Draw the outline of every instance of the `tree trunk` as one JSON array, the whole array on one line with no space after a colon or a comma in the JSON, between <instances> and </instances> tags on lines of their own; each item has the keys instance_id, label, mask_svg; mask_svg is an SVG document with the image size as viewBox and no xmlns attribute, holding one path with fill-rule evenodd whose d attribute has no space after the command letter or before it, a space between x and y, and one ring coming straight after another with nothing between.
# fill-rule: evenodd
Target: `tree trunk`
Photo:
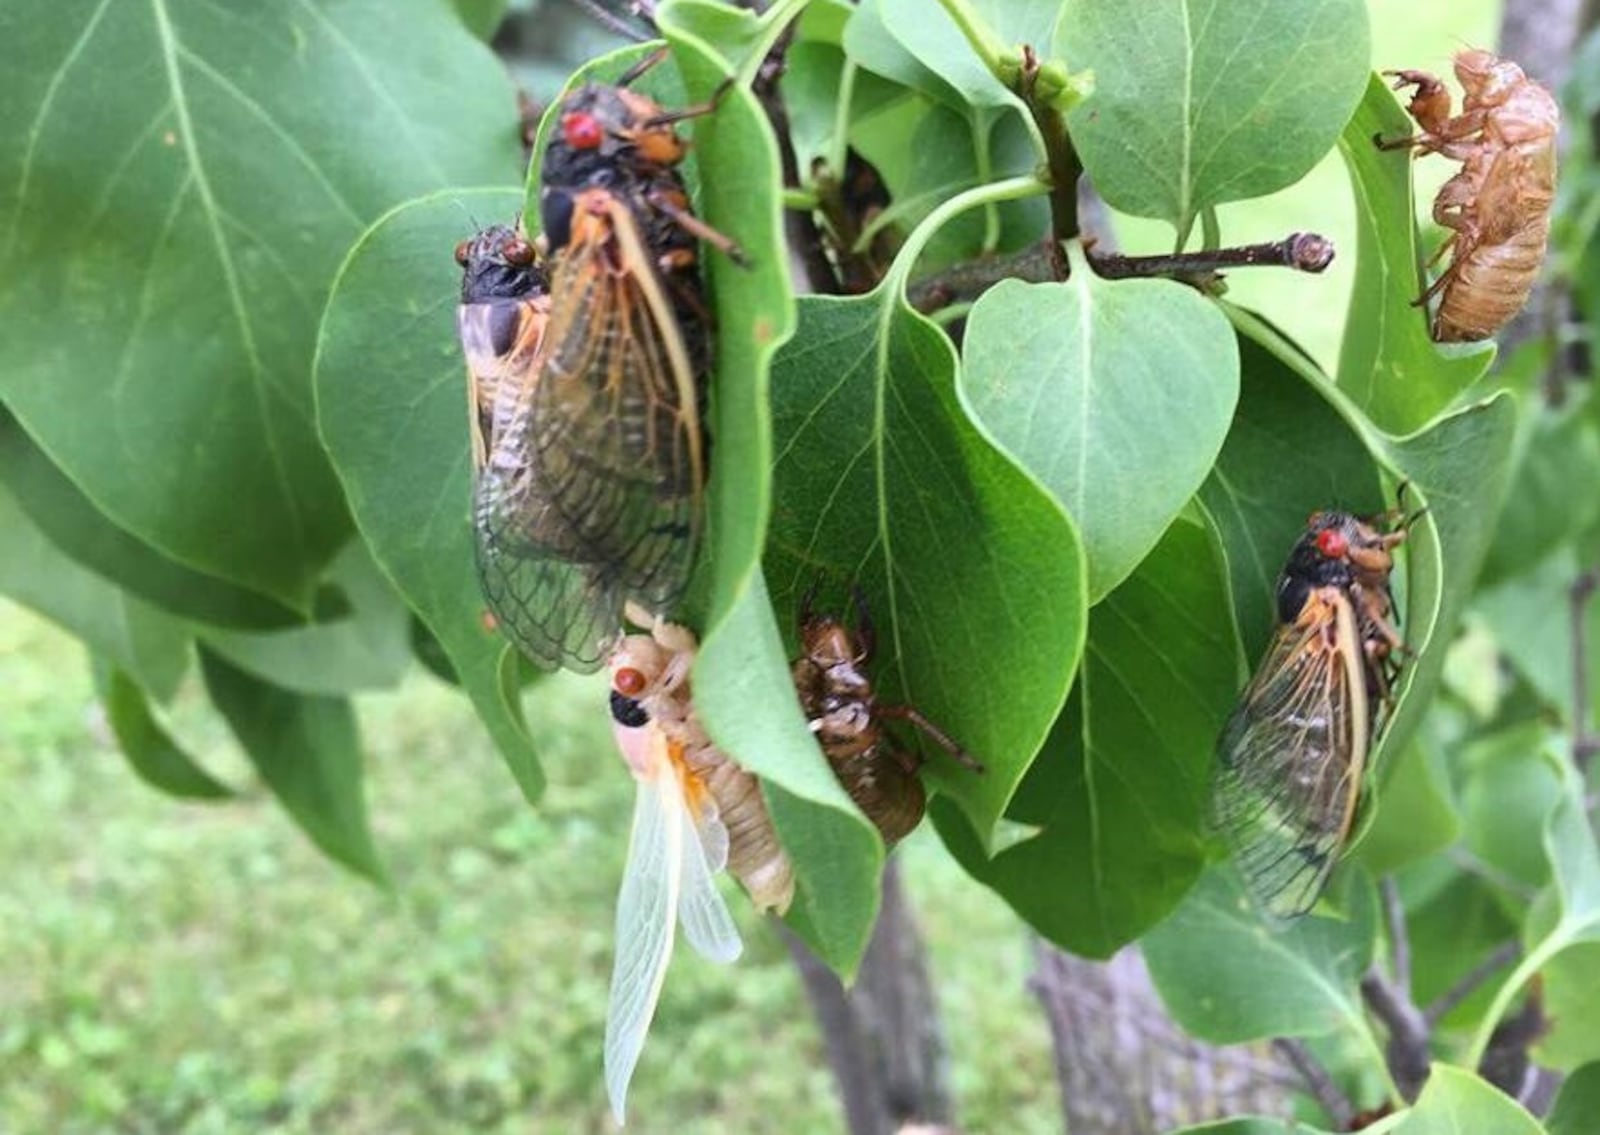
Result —
<instances>
[{"instance_id":1,"label":"tree trunk","mask_svg":"<svg viewBox=\"0 0 1600 1135\"><path fill-rule=\"evenodd\" d=\"M847 992L836 977L796 936L784 931L785 941L799 970L821 1030L851 1135L891 1135L910 1125L947 1126L952 1122L952 1103L948 1086L948 1058L923 943L900 882L898 860L891 856L884 874L882 907L855 986Z\"/></svg>"}]
</instances>

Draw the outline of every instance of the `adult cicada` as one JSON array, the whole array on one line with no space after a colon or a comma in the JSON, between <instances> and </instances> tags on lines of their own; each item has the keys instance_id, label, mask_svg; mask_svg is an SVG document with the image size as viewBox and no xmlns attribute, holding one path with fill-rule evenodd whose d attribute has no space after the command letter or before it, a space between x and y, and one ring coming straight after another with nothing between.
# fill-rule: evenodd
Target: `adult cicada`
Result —
<instances>
[{"instance_id":1,"label":"adult cicada","mask_svg":"<svg viewBox=\"0 0 1600 1135\"><path fill-rule=\"evenodd\" d=\"M785 912L794 894L791 865L776 836L756 779L715 748L696 717L689 696L688 676L696 644L686 629L657 620L652 633L625 636L611 660L611 711L615 735L637 783L636 808L616 921L616 949L609 1001L604 1055L607 1087L614 1113L621 1122L627 1087L638 1061L661 990L679 924L694 950L713 961L731 961L741 953L741 941L713 880L723 868L740 880L757 908Z\"/></svg>"},{"instance_id":2,"label":"adult cicada","mask_svg":"<svg viewBox=\"0 0 1600 1135\"><path fill-rule=\"evenodd\" d=\"M1433 204L1433 219L1451 232L1432 260L1452 252L1450 264L1419 297L1419 305L1439 296L1431 331L1438 341L1478 340L1490 337L1525 305L1544 261L1555 189L1559 109L1550 92L1527 77L1518 65L1484 50L1464 50L1454 57L1454 71L1464 90L1461 113L1451 116L1451 97L1438 77L1419 70L1392 71L1397 88L1414 88L1408 109L1422 130L1414 137L1378 141L1385 148L1415 147L1420 153L1439 153L1464 164L1440 189Z\"/></svg>"},{"instance_id":3,"label":"adult cicada","mask_svg":"<svg viewBox=\"0 0 1600 1135\"><path fill-rule=\"evenodd\" d=\"M919 774L923 756L900 745L884 726L887 720L903 720L916 727L958 762L980 773L984 766L912 705L883 705L876 696L869 672L876 639L863 598L856 592L856 626L852 629L836 616L815 613L809 592L802 604L799 623L801 655L792 663L792 675L808 724L840 782L864 814L876 825L886 844L893 845L916 827L925 812L926 798Z\"/></svg>"},{"instance_id":4,"label":"adult cicada","mask_svg":"<svg viewBox=\"0 0 1600 1135\"><path fill-rule=\"evenodd\" d=\"M672 123L703 108L674 113L625 88L631 74L617 87L589 84L565 98L542 166L541 219L549 280L547 318L539 350L501 382L496 434L479 476L474 512L480 581L498 623L522 650L541 663L586 671L600 667L622 637L623 605L633 600L658 617L674 608L688 583L702 531L706 457L701 405L709 359L709 319L698 267L698 238L711 237L730 250L735 247L694 218L676 165L687 152Z\"/></svg>"},{"instance_id":5,"label":"adult cicada","mask_svg":"<svg viewBox=\"0 0 1600 1135\"><path fill-rule=\"evenodd\" d=\"M1314 512L1275 586L1278 628L1219 740L1213 799L1214 821L1240 867L1249 891L1268 915L1287 920L1309 911L1321 894L1352 829L1371 747L1387 716L1391 688L1404 647L1396 626L1391 586L1392 550L1405 539L1404 527L1380 530L1395 514L1361 520L1343 511Z\"/></svg>"}]
</instances>

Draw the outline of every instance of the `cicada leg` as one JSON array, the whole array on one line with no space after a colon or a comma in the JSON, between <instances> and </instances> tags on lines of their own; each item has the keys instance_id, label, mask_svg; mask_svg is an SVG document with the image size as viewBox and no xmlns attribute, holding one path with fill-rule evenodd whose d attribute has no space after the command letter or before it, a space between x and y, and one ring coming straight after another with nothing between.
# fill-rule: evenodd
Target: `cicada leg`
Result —
<instances>
[{"instance_id":1,"label":"cicada leg","mask_svg":"<svg viewBox=\"0 0 1600 1135\"><path fill-rule=\"evenodd\" d=\"M875 715L883 718L905 720L937 744L958 763L980 774L986 771L982 762L968 752L957 742L914 707L909 705L889 706L878 705L875 709Z\"/></svg>"},{"instance_id":2,"label":"cicada leg","mask_svg":"<svg viewBox=\"0 0 1600 1135\"><path fill-rule=\"evenodd\" d=\"M648 203L689 234L717 248L741 267L749 267L750 261L736 241L702 221L671 196L656 189L650 189L645 195Z\"/></svg>"}]
</instances>

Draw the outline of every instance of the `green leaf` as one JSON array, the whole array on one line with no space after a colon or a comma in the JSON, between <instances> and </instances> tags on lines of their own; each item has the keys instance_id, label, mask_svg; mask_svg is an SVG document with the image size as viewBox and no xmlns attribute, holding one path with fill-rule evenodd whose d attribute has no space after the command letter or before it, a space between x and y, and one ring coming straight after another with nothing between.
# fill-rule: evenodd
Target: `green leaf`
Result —
<instances>
[{"instance_id":1,"label":"green leaf","mask_svg":"<svg viewBox=\"0 0 1600 1135\"><path fill-rule=\"evenodd\" d=\"M1481 581L1487 586L1529 570L1563 544L1592 527L1600 516L1600 494L1582 492L1581 486L1600 484L1600 429L1588 405L1563 415L1541 414L1533 424L1507 495L1508 506L1500 513Z\"/></svg>"},{"instance_id":2,"label":"green leaf","mask_svg":"<svg viewBox=\"0 0 1600 1135\"><path fill-rule=\"evenodd\" d=\"M109 660L163 702L173 697L188 665L189 630L184 624L133 597L62 553L31 521L4 484L0 482L0 592L52 620L83 641L92 652Z\"/></svg>"},{"instance_id":3,"label":"green leaf","mask_svg":"<svg viewBox=\"0 0 1600 1135\"><path fill-rule=\"evenodd\" d=\"M924 66L948 82L969 105L1022 108L1022 104L988 68L942 4L925 0L877 0L884 28ZM1025 43L1036 48L1040 55L1048 55L1062 8L1061 0L970 0L966 6L978 17L1002 48L1013 48Z\"/></svg>"},{"instance_id":4,"label":"green leaf","mask_svg":"<svg viewBox=\"0 0 1600 1135\"><path fill-rule=\"evenodd\" d=\"M1404 151L1379 151L1372 139L1409 135L1415 126L1379 76L1371 75L1363 99L1338 142L1350 176L1357 220L1357 278L1363 283L1353 290L1339 362L1338 384L1379 428L1393 433L1409 433L1431 420L1485 372L1496 351L1492 343L1438 345L1431 340L1427 312L1412 303L1424 288L1416 266L1421 262L1416 231L1410 156Z\"/></svg>"},{"instance_id":5,"label":"green leaf","mask_svg":"<svg viewBox=\"0 0 1600 1135\"><path fill-rule=\"evenodd\" d=\"M1352 855L1376 878L1452 845L1461 833L1463 824L1436 769L1432 751L1420 739L1392 765L1393 773L1382 783L1381 806Z\"/></svg>"},{"instance_id":6,"label":"green leaf","mask_svg":"<svg viewBox=\"0 0 1600 1135\"><path fill-rule=\"evenodd\" d=\"M519 161L514 97L502 68L445 5L429 0L322 0L230 7L166 0L142 4L67 0L46 6L9 6L0 20L0 69L14 93L0 135L0 310L0 393L40 446L110 521L187 566L306 609L317 574L349 534L349 516L312 424L311 363L318 317L342 253L365 225L398 200L436 187L513 176Z\"/></svg>"},{"instance_id":7,"label":"green leaf","mask_svg":"<svg viewBox=\"0 0 1600 1135\"><path fill-rule=\"evenodd\" d=\"M289 629L262 632L199 630L199 636L209 649L267 682L296 692L334 696L398 685L411 661L409 613L360 540L353 540L331 565L327 580L344 609L340 616Z\"/></svg>"},{"instance_id":8,"label":"green leaf","mask_svg":"<svg viewBox=\"0 0 1600 1135\"><path fill-rule=\"evenodd\" d=\"M936 72L923 64L895 35L887 26L883 0L860 0L845 29L843 45L850 60L866 70L925 95L960 113L966 113L968 109L966 98Z\"/></svg>"},{"instance_id":9,"label":"green leaf","mask_svg":"<svg viewBox=\"0 0 1600 1135\"><path fill-rule=\"evenodd\" d=\"M209 694L265 784L314 843L331 858L377 884L388 884L372 840L365 804L360 743L354 712L346 699L300 695L265 683L202 647L201 668Z\"/></svg>"},{"instance_id":10,"label":"green leaf","mask_svg":"<svg viewBox=\"0 0 1600 1135\"><path fill-rule=\"evenodd\" d=\"M1441 996L1491 954L1518 936L1519 920L1508 915L1502 891L1479 876L1464 871L1457 857L1447 851L1401 870L1399 877L1412 952L1413 994L1418 1005L1427 1005ZM1442 1029L1457 1030L1474 1027L1488 1007L1494 989L1486 984L1443 1019Z\"/></svg>"},{"instance_id":11,"label":"green leaf","mask_svg":"<svg viewBox=\"0 0 1600 1135\"><path fill-rule=\"evenodd\" d=\"M462 22L472 34L482 40L489 41L504 19L510 0L451 0Z\"/></svg>"},{"instance_id":12,"label":"green leaf","mask_svg":"<svg viewBox=\"0 0 1600 1135\"><path fill-rule=\"evenodd\" d=\"M1549 866L1536 837L1560 794L1560 782L1550 766L1561 740L1539 721L1523 722L1479 739L1461 749L1455 758L1465 777L1460 794L1466 847L1503 879L1532 891L1549 881Z\"/></svg>"},{"instance_id":13,"label":"green leaf","mask_svg":"<svg viewBox=\"0 0 1600 1135\"><path fill-rule=\"evenodd\" d=\"M1596 1115L1600 1115L1600 1061L1577 1069L1569 1075L1562 1085L1546 1120L1547 1135L1590 1135Z\"/></svg>"},{"instance_id":14,"label":"green leaf","mask_svg":"<svg viewBox=\"0 0 1600 1135\"><path fill-rule=\"evenodd\" d=\"M1239 357L1231 327L1215 307L1191 288L1164 280L1103 281L1077 255L1067 283L1031 284L1009 279L986 291L970 312L963 344L962 393L989 434L1052 493L1078 524L1088 561L1090 603L1098 602L1134 570L1205 479L1227 435L1238 395Z\"/></svg>"},{"instance_id":15,"label":"green leaf","mask_svg":"<svg viewBox=\"0 0 1600 1135\"><path fill-rule=\"evenodd\" d=\"M1182 1128L1174 1131L1169 1135L1328 1135L1332 1134L1296 1121L1259 1117L1246 1117Z\"/></svg>"},{"instance_id":16,"label":"green leaf","mask_svg":"<svg viewBox=\"0 0 1600 1135\"><path fill-rule=\"evenodd\" d=\"M1435 1063L1415 1105L1398 1120L1379 1128L1385 1135L1542 1135L1545 1129L1518 1104L1476 1075L1466 1069Z\"/></svg>"},{"instance_id":17,"label":"green leaf","mask_svg":"<svg viewBox=\"0 0 1600 1135\"><path fill-rule=\"evenodd\" d=\"M861 298L803 298L799 335L775 363L773 389L778 454L768 572L779 611L796 611L801 594L821 580L820 603L842 608L851 585L862 587L878 629L877 687L886 701L914 704L989 766L981 778L935 757L923 775L959 804L985 840L1064 701L1082 642L1084 585L1077 535L1059 507L972 426L957 398L954 352L943 333L904 304L890 283ZM1003 683L972 681L972 659L981 659L985 672L1007 675Z\"/></svg>"},{"instance_id":18,"label":"green leaf","mask_svg":"<svg viewBox=\"0 0 1600 1135\"><path fill-rule=\"evenodd\" d=\"M465 366L453 323L461 276L450 252L472 227L468 212L483 218L510 219L522 201L520 189L456 190L413 201L391 212L356 242L335 284L322 327L316 366L319 425L363 538L379 566L443 646L464 687L526 796L535 799L544 783L521 714L514 652L482 625L483 604L474 567Z\"/></svg>"},{"instance_id":19,"label":"green leaf","mask_svg":"<svg viewBox=\"0 0 1600 1135\"><path fill-rule=\"evenodd\" d=\"M1143 939L1144 952L1155 984L1169 1012L1189 1033L1213 1043L1232 1044L1279 1036L1321 1036L1345 1031L1372 1050L1374 1046L1356 984L1371 962L1376 925L1376 900L1370 884L1358 888L1348 921L1308 915L1277 931L1266 926L1230 871L1211 870L1170 917Z\"/></svg>"},{"instance_id":20,"label":"green leaf","mask_svg":"<svg viewBox=\"0 0 1600 1135\"><path fill-rule=\"evenodd\" d=\"M1179 520L1135 573L1090 612L1087 646L1077 688L1007 814L1043 830L986 860L983 846L951 808L935 810L941 833L966 870L998 893L1039 932L1074 953L1105 958L1170 912L1200 873L1205 861L1207 797L1214 743L1233 701L1238 661L1228 611L1225 579L1204 528Z\"/></svg>"},{"instance_id":21,"label":"green leaf","mask_svg":"<svg viewBox=\"0 0 1600 1135\"><path fill-rule=\"evenodd\" d=\"M1218 531L1227 562L1234 609L1247 659L1252 663L1261 656L1275 627L1275 582L1311 511L1335 507L1369 515L1386 507L1373 458L1358 436L1329 404L1315 383L1249 334L1238 335L1241 385L1237 411L1216 464L1198 496Z\"/></svg>"},{"instance_id":22,"label":"green leaf","mask_svg":"<svg viewBox=\"0 0 1600 1135\"><path fill-rule=\"evenodd\" d=\"M30 519L60 549L80 563L146 601L179 616L217 625L256 628L278 627L300 621L300 615L262 595L190 569L163 554L116 525L100 512L31 440L15 420L0 407L0 475Z\"/></svg>"},{"instance_id":23,"label":"green leaf","mask_svg":"<svg viewBox=\"0 0 1600 1135\"><path fill-rule=\"evenodd\" d=\"M1202 211L1218 204L1261 196L1299 181L1334 144L1363 91L1369 68L1366 7L1358 0L1069 0L1061 22L1059 50L1073 71L1094 71L1094 93L1069 114L1069 128L1084 165L1106 202L1123 212L1170 220L1183 240Z\"/></svg>"},{"instance_id":24,"label":"green leaf","mask_svg":"<svg viewBox=\"0 0 1600 1135\"><path fill-rule=\"evenodd\" d=\"M1580 572L1578 557L1570 547L1561 549L1525 573L1486 590L1474 600L1474 610L1492 630L1504 658L1561 720L1572 721L1574 680L1570 606L1563 598ZM1590 604L1585 613L1585 629L1592 640L1600 630L1600 604ZM1592 675L1591 694L1600 686L1600 675Z\"/></svg>"},{"instance_id":25,"label":"green leaf","mask_svg":"<svg viewBox=\"0 0 1600 1135\"><path fill-rule=\"evenodd\" d=\"M130 676L113 666L96 666L96 682L109 725L131 767L139 777L162 792L184 799L211 800L233 797L233 790L210 775L173 739L158 719L144 692Z\"/></svg>"},{"instance_id":26,"label":"green leaf","mask_svg":"<svg viewBox=\"0 0 1600 1135\"><path fill-rule=\"evenodd\" d=\"M1548 1030L1538 1040L1533 1054L1541 1066L1562 1070L1578 1069L1600 1059L1600 942L1570 946L1549 962L1540 972L1543 1009L1549 1022ZM1591 1117L1600 1114L1598 1110L1590 1112Z\"/></svg>"}]
</instances>

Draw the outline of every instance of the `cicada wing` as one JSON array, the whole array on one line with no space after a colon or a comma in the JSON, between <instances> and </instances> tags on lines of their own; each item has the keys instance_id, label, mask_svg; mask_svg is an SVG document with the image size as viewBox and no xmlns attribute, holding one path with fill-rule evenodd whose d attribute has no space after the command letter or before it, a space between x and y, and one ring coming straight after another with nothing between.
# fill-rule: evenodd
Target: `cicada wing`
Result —
<instances>
[{"instance_id":1,"label":"cicada wing","mask_svg":"<svg viewBox=\"0 0 1600 1135\"><path fill-rule=\"evenodd\" d=\"M1307 912L1322 893L1350 829L1366 761L1371 723L1355 614L1347 596L1336 587L1314 589L1298 621L1280 628L1220 737L1213 798L1213 819L1234 855L1254 901L1270 916L1286 920Z\"/></svg>"},{"instance_id":2,"label":"cicada wing","mask_svg":"<svg viewBox=\"0 0 1600 1135\"><path fill-rule=\"evenodd\" d=\"M729 842L727 828L714 815L697 818L697 837L683 840L683 884L679 899L679 917L686 939L701 956L718 963L732 963L742 954L742 941L725 902L715 884L715 876L726 865Z\"/></svg>"},{"instance_id":3,"label":"cicada wing","mask_svg":"<svg viewBox=\"0 0 1600 1135\"><path fill-rule=\"evenodd\" d=\"M693 564L701 520L704 459L698 403L698 380L677 311L666 291L631 207L621 199L596 189L581 196L572 239L558 263L552 285L553 304L545 356L536 390L530 443L543 493L569 529L617 587L658 613L665 613L683 593Z\"/></svg>"},{"instance_id":4,"label":"cicada wing","mask_svg":"<svg viewBox=\"0 0 1600 1135\"><path fill-rule=\"evenodd\" d=\"M608 1003L604 1051L605 1081L612 1111L619 1124L624 1120L626 1094L660 996L671 955L683 881L685 835L689 822L671 776L639 780L627 862L617 906L615 956Z\"/></svg>"}]
</instances>

